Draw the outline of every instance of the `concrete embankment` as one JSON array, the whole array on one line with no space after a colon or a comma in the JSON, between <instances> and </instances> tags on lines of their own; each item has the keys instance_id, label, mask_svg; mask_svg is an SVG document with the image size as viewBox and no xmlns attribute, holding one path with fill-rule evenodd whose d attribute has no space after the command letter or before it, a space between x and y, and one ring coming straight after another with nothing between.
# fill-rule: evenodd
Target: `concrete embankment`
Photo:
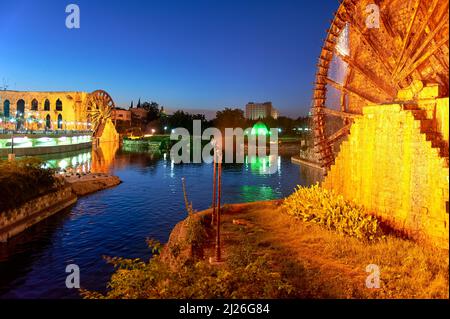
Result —
<instances>
[{"instance_id":1,"label":"concrete embankment","mask_svg":"<svg viewBox=\"0 0 450 319\"><path fill-rule=\"evenodd\" d=\"M82 196L96 192L102 190L113 187L121 183L120 179L116 176L105 174L98 173L100 174L90 174L83 176L74 176L66 178L66 180L71 186L73 193L78 196Z\"/></svg>"},{"instance_id":2,"label":"concrete embankment","mask_svg":"<svg viewBox=\"0 0 450 319\"><path fill-rule=\"evenodd\" d=\"M22 205L20 207L3 212L0 212L0 242L5 242L10 238L18 234L44 219L54 214L63 210L73 204L77 201L77 196L72 191L70 186L63 187L64 188L37 198Z\"/></svg>"},{"instance_id":3,"label":"concrete embankment","mask_svg":"<svg viewBox=\"0 0 450 319\"><path fill-rule=\"evenodd\" d=\"M20 233L41 221L67 208L76 203L78 196L82 196L112 187L117 185L121 182L118 177L105 174L88 174L83 176L79 175L64 178L66 181L65 186L55 191L32 200L24 204L17 208L2 212L0 212L0 242L5 242L10 238Z\"/></svg>"},{"instance_id":4,"label":"concrete embankment","mask_svg":"<svg viewBox=\"0 0 450 319\"><path fill-rule=\"evenodd\" d=\"M73 144L67 145L45 146L38 147L14 148L14 153L17 157L22 156L34 156L50 154L71 152L78 151L86 149L90 149L92 146L92 142L87 142L85 143ZM11 152L10 148L2 148L0 151L0 157L6 157Z\"/></svg>"},{"instance_id":5,"label":"concrete embankment","mask_svg":"<svg viewBox=\"0 0 450 319\"><path fill-rule=\"evenodd\" d=\"M298 156L292 156L291 158L291 162L295 164L301 165L305 165L321 170L325 170L321 167L320 163L314 162L308 159L302 158Z\"/></svg>"}]
</instances>

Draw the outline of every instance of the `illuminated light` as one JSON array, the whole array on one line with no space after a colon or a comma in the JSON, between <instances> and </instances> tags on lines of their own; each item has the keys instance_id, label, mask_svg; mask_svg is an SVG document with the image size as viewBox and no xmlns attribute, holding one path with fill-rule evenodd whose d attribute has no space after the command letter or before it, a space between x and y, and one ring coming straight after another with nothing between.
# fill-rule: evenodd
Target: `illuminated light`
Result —
<instances>
[{"instance_id":1,"label":"illuminated light","mask_svg":"<svg viewBox=\"0 0 450 319\"><path fill-rule=\"evenodd\" d=\"M73 157L71 162L72 166L76 166L77 162L77 158L75 157Z\"/></svg>"},{"instance_id":2,"label":"illuminated light","mask_svg":"<svg viewBox=\"0 0 450 319\"><path fill-rule=\"evenodd\" d=\"M251 130L251 135L262 135L264 136L269 134L269 131L266 125L262 122L257 122L253 127Z\"/></svg>"},{"instance_id":3,"label":"illuminated light","mask_svg":"<svg viewBox=\"0 0 450 319\"><path fill-rule=\"evenodd\" d=\"M282 129L280 128L278 128L278 132L281 133L282 131Z\"/></svg>"},{"instance_id":4,"label":"illuminated light","mask_svg":"<svg viewBox=\"0 0 450 319\"><path fill-rule=\"evenodd\" d=\"M37 141L42 143L46 143L51 141L53 139L46 137L40 137L42 138L38 138Z\"/></svg>"},{"instance_id":5,"label":"illuminated light","mask_svg":"<svg viewBox=\"0 0 450 319\"><path fill-rule=\"evenodd\" d=\"M68 165L67 161L64 159L62 160L58 163L58 167L62 169L65 169Z\"/></svg>"},{"instance_id":6,"label":"illuminated light","mask_svg":"<svg viewBox=\"0 0 450 319\"><path fill-rule=\"evenodd\" d=\"M28 139L28 137L16 137L15 139L14 137L14 142L17 143L22 144L20 143L25 143L29 142Z\"/></svg>"},{"instance_id":7,"label":"illuminated light","mask_svg":"<svg viewBox=\"0 0 450 319\"><path fill-rule=\"evenodd\" d=\"M165 125L164 130L167 130L167 126L166 127Z\"/></svg>"},{"instance_id":8,"label":"illuminated light","mask_svg":"<svg viewBox=\"0 0 450 319\"><path fill-rule=\"evenodd\" d=\"M172 128L171 133L174 134L175 132L174 128L173 130Z\"/></svg>"}]
</instances>

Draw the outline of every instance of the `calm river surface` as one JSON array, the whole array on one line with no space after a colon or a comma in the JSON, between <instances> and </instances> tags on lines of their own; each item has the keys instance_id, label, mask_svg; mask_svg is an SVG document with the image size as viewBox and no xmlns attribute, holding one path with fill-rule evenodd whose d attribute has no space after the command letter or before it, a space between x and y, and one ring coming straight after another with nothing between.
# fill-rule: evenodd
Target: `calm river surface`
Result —
<instances>
[{"instance_id":1,"label":"calm river surface","mask_svg":"<svg viewBox=\"0 0 450 319\"><path fill-rule=\"evenodd\" d=\"M119 176L123 183L116 187L81 198L73 207L46 220L10 240L7 244L0 243L0 298L79 298L78 291L65 287L66 265L76 264L80 267L81 287L103 291L113 270L103 259L102 255L149 259L150 253L146 245L146 238L153 238L165 243L175 224L184 219L186 214L183 198L181 178L185 177L188 196L196 211L210 207L212 195L212 164L172 164L168 155L130 152L114 149L105 151L100 155L87 151L45 158L51 167L77 167L81 169L96 171L108 171ZM292 193L296 185L309 185L315 183L319 172L290 163L290 156L260 158L254 164L225 165L223 172L223 203L233 203L282 198ZM262 169L270 161L279 168L275 174L263 174Z\"/></svg>"}]
</instances>

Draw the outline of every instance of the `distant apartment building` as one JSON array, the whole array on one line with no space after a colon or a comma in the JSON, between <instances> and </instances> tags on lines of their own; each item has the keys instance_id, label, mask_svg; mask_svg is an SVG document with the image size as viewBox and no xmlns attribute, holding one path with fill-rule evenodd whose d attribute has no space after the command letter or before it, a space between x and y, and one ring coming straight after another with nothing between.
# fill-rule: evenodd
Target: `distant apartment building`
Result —
<instances>
[{"instance_id":1,"label":"distant apartment building","mask_svg":"<svg viewBox=\"0 0 450 319\"><path fill-rule=\"evenodd\" d=\"M131 122L131 111L120 108L116 108L112 110L112 120L114 121L118 121Z\"/></svg>"},{"instance_id":2,"label":"distant apartment building","mask_svg":"<svg viewBox=\"0 0 450 319\"><path fill-rule=\"evenodd\" d=\"M247 119L254 120L262 119L270 117L270 116L277 120L278 116L278 111L273 107L272 102L268 102L260 103L249 102L246 106L245 112L245 116Z\"/></svg>"},{"instance_id":3,"label":"distant apartment building","mask_svg":"<svg viewBox=\"0 0 450 319\"><path fill-rule=\"evenodd\" d=\"M130 108L131 116L133 118L137 120L142 120L147 118L148 112L148 111L143 108Z\"/></svg>"}]
</instances>

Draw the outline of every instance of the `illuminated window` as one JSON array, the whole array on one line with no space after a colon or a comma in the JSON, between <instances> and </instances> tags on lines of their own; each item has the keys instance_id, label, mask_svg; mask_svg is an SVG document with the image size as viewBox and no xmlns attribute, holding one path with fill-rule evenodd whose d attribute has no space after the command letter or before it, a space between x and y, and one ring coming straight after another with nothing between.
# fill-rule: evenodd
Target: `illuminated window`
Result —
<instances>
[{"instance_id":1,"label":"illuminated window","mask_svg":"<svg viewBox=\"0 0 450 319\"><path fill-rule=\"evenodd\" d=\"M56 102L56 110L58 111L62 111L63 105L62 106L62 102L59 98Z\"/></svg>"},{"instance_id":2,"label":"illuminated window","mask_svg":"<svg viewBox=\"0 0 450 319\"><path fill-rule=\"evenodd\" d=\"M60 113L58 116L57 125L58 129L62 129L63 121L62 116Z\"/></svg>"},{"instance_id":3,"label":"illuminated window","mask_svg":"<svg viewBox=\"0 0 450 319\"><path fill-rule=\"evenodd\" d=\"M33 99L31 103L31 110L33 111L37 111L38 109L38 101L35 99Z\"/></svg>"},{"instance_id":4,"label":"illuminated window","mask_svg":"<svg viewBox=\"0 0 450 319\"><path fill-rule=\"evenodd\" d=\"M50 102L47 98L44 103L44 111L50 111Z\"/></svg>"},{"instance_id":5,"label":"illuminated window","mask_svg":"<svg viewBox=\"0 0 450 319\"><path fill-rule=\"evenodd\" d=\"M4 102L3 115L5 117L9 117L10 115L10 102L9 100L5 100Z\"/></svg>"}]
</instances>

